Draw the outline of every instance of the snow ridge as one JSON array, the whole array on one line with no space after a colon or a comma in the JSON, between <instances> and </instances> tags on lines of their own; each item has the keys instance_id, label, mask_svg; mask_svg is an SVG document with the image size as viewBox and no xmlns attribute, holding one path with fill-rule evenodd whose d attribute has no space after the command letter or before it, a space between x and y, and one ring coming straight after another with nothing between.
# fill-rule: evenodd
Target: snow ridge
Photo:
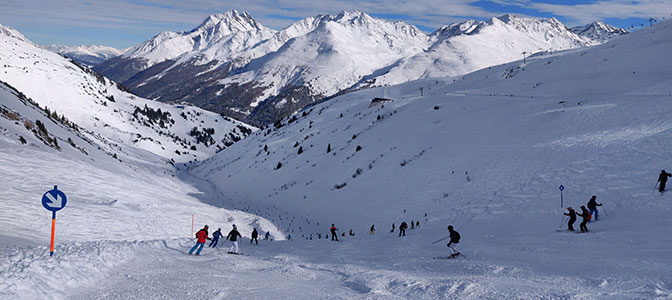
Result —
<instances>
[{"instance_id":1,"label":"snow ridge","mask_svg":"<svg viewBox=\"0 0 672 300\"><path fill-rule=\"evenodd\" d=\"M87 46L83 45L77 46L53 45L42 46L42 48L64 55L82 64L89 66L94 66L105 61L122 54L129 49L118 49L109 46L95 45Z\"/></svg>"}]
</instances>

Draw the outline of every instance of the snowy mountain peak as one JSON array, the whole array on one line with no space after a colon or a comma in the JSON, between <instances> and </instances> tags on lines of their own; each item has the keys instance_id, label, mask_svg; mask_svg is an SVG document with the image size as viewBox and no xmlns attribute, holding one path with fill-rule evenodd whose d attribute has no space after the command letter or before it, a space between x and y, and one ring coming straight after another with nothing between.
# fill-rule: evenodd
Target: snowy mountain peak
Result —
<instances>
[{"instance_id":1,"label":"snowy mountain peak","mask_svg":"<svg viewBox=\"0 0 672 300\"><path fill-rule=\"evenodd\" d=\"M13 38L18 39L25 42L30 42L21 33L12 28L8 26L4 26L0 23L0 35L4 35Z\"/></svg>"},{"instance_id":2,"label":"snowy mountain peak","mask_svg":"<svg viewBox=\"0 0 672 300\"><path fill-rule=\"evenodd\" d=\"M187 60L204 52L209 52L205 55L209 60L216 56L227 60L231 54L251 46L271 36L275 31L264 27L254 19L246 12L240 13L234 9L225 13L208 16L200 25L188 32L179 32L165 31L135 47L123 55L124 58L141 59L144 65L140 70L160 62L181 58Z\"/></svg>"},{"instance_id":3,"label":"snowy mountain peak","mask_svg":"<svg viewBox=\"0 0 672 300\"><path fill-rule=\"evenodd\" d=\"M351 11L347 11L343 10L337 15L333 19L333 21L341 23L349 22L350 23L358 23L362 24L367 23L371 23L374 19L369 15L359 10Z\"/></svg>"},{"instance_id":4,"label":"snowy mountain peak","mask_svg":"<svg viewBox=\"0 0 672 300\"><path fill-rule=\"evenodd\" d=\"M218 31L222 35L226 35L238 32L257 30L261 30L265 28L262 25L252 18L248 12L244 12L240 13L234 9L227 12L219 14L211 15L204 20L203 23L190 32L205 31L213 33Z\"/></svg>"},{"instance_id":5,"label":"snowy mountain peak","mask_svg":"<svg viewBox=\"0 0 672 300\"><path fill-rule=\"evenodd\" d=\"M624 29L620 28L609 25L604 23L600 21L596 21L591 23L584 26L579 26L571 28L570 30L579 36L603 43L612 38L618 36L623 35L629 33Z\"/></svg>"},{"instance_id":6,"label":"snowy mountain peak","mask_svg":"<svg viewBox=\"0 0 672 300\"><path fill-rule=\"evenodd\" d=\"M441 27L431 34L433 38L441 40L449 38L455 36L463 34L471 34L475 30L484 24L483 22L470 19L460 23L455 23Z\"/></svg>"},{"instance_id":7,"label":"snowy mountain peak","mask_svg":"<svg viewBox=\"0 0 672 300\"><path fill-rule=\"evenodd\" d=\"M523 31L547 31L551 30L558 31L566 31L567 27L561 22L557 19L553 17L546 19L542 18L530 17L514 14L505 14L505 15L498 17L493 18L488 22L493 25L499 21L511 26L513 26L517 29Z\"/></svg>"}]
</instances>

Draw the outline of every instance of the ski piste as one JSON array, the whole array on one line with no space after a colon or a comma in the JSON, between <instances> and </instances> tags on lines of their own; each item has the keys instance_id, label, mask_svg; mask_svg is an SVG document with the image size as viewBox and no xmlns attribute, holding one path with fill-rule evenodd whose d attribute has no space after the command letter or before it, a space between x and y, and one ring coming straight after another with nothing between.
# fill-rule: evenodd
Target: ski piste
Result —
<instances>
[{"instance_id":1,"label":"ski piste","mask_svg":"<svg viewBox=\"0 0 672 300\"><path fill-rule=\"evenodd\" d=\"M42 54L40 49L0 32L0 79L16 87L22 94L0 84L0 212L0 298L51 299L214 299L223 298L274 299L374 298L397 299L672 299L672 267L669 262L672 203L668 192L660 198L649 192L658 170L671 167L672 132L671 71L672 28L667 20L626 35L604 46L529 55L527 61L498 65L461 77L424 79L395 86L357 90L312 106L293 121L279 120L280 129L270 125L214 154L186 132L215 128L215 135L228 133L216 126L219 114L200 113L209 117L201 124L193 109L159 104L121 93L107 78L104 84L58 55ZM242 249L252 257L229 257L204 247L204 258L186 258L184 252L193 246L191 224L195 218L195 230L204 225L227 228L234 222L247 237L253 228L271 232L278 240ZM587 226L603 233L584 236L553 234L561 206L557 185L565 185L564 204L577 208L595 194L610 207L610 220ZM57 184L69 195L68 211L60 215L55 257L48 256L48 214L34 210L45 189ZM459 245L469 259L438 263L429 258L449 254L444 244L430 244L446 234L446 225L453 225L464 236ZM406 231L406 237L362 234L374 223L381 227L417 218L429 213L420 229ZM332 222L359 234L341 243L300 240L301 233L325 233ZM180 126L163 128L141 113L145 105L168 111ZM167 134L177 134L203 153L187 152ZM83 127L79 133L52 117L55 111ZM394 100L370 105L376 96ZM322 44L325 54L341 49ZM39 119L47 133L35 128ZM296 240L284 241L289 232ZM301 155L293 145L304 147ZM138 118L131 116L137 105ZM44 106L53 113L48 119Z\"/></svg>"}]
</instances>

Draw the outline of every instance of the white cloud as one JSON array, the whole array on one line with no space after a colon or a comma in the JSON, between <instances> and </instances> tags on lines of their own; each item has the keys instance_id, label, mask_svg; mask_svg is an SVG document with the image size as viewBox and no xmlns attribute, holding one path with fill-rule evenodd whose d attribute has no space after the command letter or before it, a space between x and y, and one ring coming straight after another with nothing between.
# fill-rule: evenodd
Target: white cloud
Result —
<instances>
[{"instance_id":1,"label":"white cloud","mask_svg":"<svg viewBox=\"0 0 672 300\"><path fill-rule=\"evenodd\" d=\"M342 10L360 10L370 14L398 16L407 21L419 20L423 25L436 27L460 20L465 16L476 17L485 17L494 16L493 12L488 12L474 5L475 0L458 0L448 1L426 0L379 0L359 1L345 0L341 1L331 0L263 0L259 1L207 0L180 1L176 0L156 1L143 1L121 0L117 1L99 0L22 1L8 0L10 4L2 6L13 8L0 10L0 19L8 23L34 23L76 25L103 28L136 28L155 29L162 26L174 30L177 26L185 30L195 26L210 14L227 11L231 9L250 12L252 16L266 26L279 29L291 23L293 19L299 19L320 14L335 14Z\"/></svg>"},{"instance_id":2,"label":"white cloud","mask_svg":"<svg viewBox=\"0 0 672 300\"><path fill-rule=\"evenodd\" d=\"M597 1L584 4L567 5L563 4L538 3L528 0L493 0L493 2L506 5L514 5L524 7L543 12L551 13L551 14L564 17L568 19L568 25L580 25L592 22L598 20L602 20L610 18L624 19L633 18L645 18L669 16L672 14L672 1L668 0L643 0L635 1L627 0Z\"/></svg>"},{"instance_id":3,"label":"white cloud","mask_svg":"<svg viewBox=\"0 0 672 300\"><path fill-rule=\"evenodd\" d=\"M259 0L255 1L223 0L159 0L58 0L3 0L0 11L0 22L21 29L30 27L30 32L41 35L46 27L51 32L63 30L57 34L64 37L69 33L66 28L90 28L107 31L118 36L106 38L119 40L125 32L133 32L136 39L140 36L150 37L164 30L191 30L210 14L219 13L234 9L248 12L263 25L276 29L281 29L296 20L320 14L335 14L343 10L360 10L367 13L430 28L435 28L469 18L483 19L498 16L509 11L488 11L478 5L477 0ZM672 0L610 1L598 1L587 4L571 5L539 3L529 0L489 0L490 2L523 7L564 17L572 24L585 24L598 19L660 16L672 14ZM139 43L137 39L127 43Z\"/></svg>"}]
</instances>

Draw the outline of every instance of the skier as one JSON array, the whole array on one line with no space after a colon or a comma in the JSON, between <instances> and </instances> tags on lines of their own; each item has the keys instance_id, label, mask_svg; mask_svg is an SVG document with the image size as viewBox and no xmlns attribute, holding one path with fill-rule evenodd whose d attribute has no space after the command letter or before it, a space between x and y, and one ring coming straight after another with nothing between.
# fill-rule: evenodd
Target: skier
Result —
<instances>
[{"instance_id":1,"label":"skier","mask_svg":"<svg viewBox=\"0 0 672 300\"><path fill-rule=\"evenodd\" d=\"M575 223L577 214L573 209L572 207L567 207L568 213L564 213L565 216L569 216L568 225L568 231L574 231L573 224Z\"/></svg>"},{"instance_id":2,"label":"skier","mask_svg":"<svg viewBox=\"0 0 672 300\"><path fill-rule=\"evenodd\" d=\"M450 233L450 240L448 244L447 243L447 247L449 247L451 251L451 258L453 258L459 255L461 253L456 250L454 246L451 245L456 244L458 244L460 239L461 238L459 233L458 232L454 230L452 225L449 225L447 228Z\"/></svg>"},{"instance_id":3,"label":"skier","mask_svg":"<svg viewBox=\"0 0 672 300\"><path fill-rule=\"evenodd\" d=\"M231 241L231 246L228 253L231 254L238 254L238 243L237 239L238 237L242 238L241 234L237 231L237 226L234 224L232 225L233 229L228 233L227 238L227 240Z\"/></svg>"},{"instance_id":4,"label":"skier","mask_svg":"<svg viewBox=\"0 0 672 300\"><path fill-rule=\"evenodd\" d=\"M390 232L394 232L395 228L395 223L393 223L392 226L392 228Z\"/></svg>"},{"instance_id":5,"label":"skier","mask_svg":"<svg viewBox=\"0 0 672 300\"><path fill-rule=\"evenodd\" d=\"M417 221L416 222L416 228L419 228L419 223L421 222Z\"/></svg>"},{"instance_id":6,"label":"skier","mask_svg":"<svg viewBox=\"0 0 672 300\"><path fill-rule=\"evenodd\" d=\"M338 230L333 223L330 229L331 233L331 238L332 242L334 240L338 241L338 237L336 233L336 230Z\"/></svg>"},{"instance_id":7,"label":"skier","mask_svg":"<svg viewBox=\"0 0 672 300\"><path fill-rule=\"evenodd\" d=\"M672 177L672 173L668 173L663 169L660 174L658 178L659 186L659 192L664 192L665 190L667 179L668 177Z\"/></svg>"},{"instance_id":8,"label":"skier","mask_svg":"<svg viewBox=\"0 0 672 300\"><path fill-rule=\"evenodd\" d=\"M370 235L373 235L375 232L375 227L373 224L370 228Z\"/></svg>"},{"instance_id":9,"label":"skier","mask_svg":"<svg viewBox=\"0 0 672 300\"><path fill-rule=\"evenodd\" d=\"M581 216L583 218L582 222L580 225L581 232L587 232L589 231L586 225L591 219L591 215L589 211L587 210L585 206L581 206L582 213L578 215Z\"/></svg>"},{"instance_id":10,"label":"skier","mask_svg":"<svg viewBox=\"0 0 672 300\"><path fill-rule=\"evenodd\" d=\"M254 228L252 233L251 234L251 239L250 241L251 245L253 240L254 240L258 246L258 233L256 229L257 228Z\"/></svg>"},{"instance_id":11,"label":"skier","mask_svg":"<svg viewBox=\"0 0 672 300\"><path fill-rule=\"evenodd\" d=\"M269 240L270 236L270 231L267 231L265 235L265 240Z\"/></svg>"},{"instance_id":12,"label":"skier","mask_svg":"<svg viewBox=\"0 0 672 300\"><path fill-rule=\"evenodd\" d=\"M197 242L195 246L191 248L190 252L189 250L189 255L192 255L193 251L197 249L198 247L198 249L195 255L200 255L200 253L204 246L205 242L206 239L211 240L208 236L208 225L205 225L204 228L203 228L196 233Z\"/></svg>"},{"instance_id":13,"label":"skier","mask_svg":"<svg viewBox=\"0 0 672 300\"><path fill-rule=\"evenodd\" d=\"M399 227L399 237L403 236L401 235L405 236L405 231L408 227L407 223L405 221L401 223Z\"/></svg>"},{"instance_id":14,"label":"skier","mask_svg":"<svg viewBox=\"0 0 672 300\"><path fill-rule=\"evenodd\" d=\"M594 217L594 221L597 221L598 219L598 213L597 206L602 206L602 204L596 202L596 197L597 196L593 195L587 204L587 206L592 217L593 215Z\"/></svg>"},{"instance_id":15,"label":"skier","mask_svg":"<svg viewBox=\"0 0 672 300\"><path fill-rule=\"evenodd\" d=\"M349 236L353 236L356 234L354 234L352 229L350 229L349 232Z\"/></svg>"},{"instance_id":16,"label":"skier","mask_svg":"<svg viewBox=\"0 0 672 300\"><path fill-rule=\"evenodd\" d=\"M219 239L220 237L224 237L223 236L221 233L221 228L218 228L213 234L211 244L210 242L209 247L216 247Z\"/></svg>"},{"instance_id":17,"label":"skier","mask_svg":"<svg viewBox=\"0 0 672 300\"><path fill-rule=\"evenodd\" d=\"M411 225L410 229L415 229L415 224L414 220L411 221Z\"/></svg>"}]
</instances>

